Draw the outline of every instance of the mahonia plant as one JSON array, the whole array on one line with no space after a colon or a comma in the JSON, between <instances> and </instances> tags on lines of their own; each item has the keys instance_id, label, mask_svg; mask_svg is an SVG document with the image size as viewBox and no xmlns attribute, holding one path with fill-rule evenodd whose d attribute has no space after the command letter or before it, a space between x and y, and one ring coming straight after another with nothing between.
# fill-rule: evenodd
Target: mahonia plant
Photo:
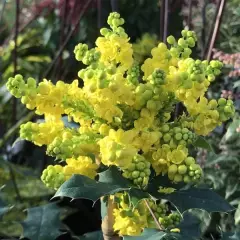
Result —
<instances>
[{"instance_id":1,"label":"mahonia plant","mask_svg":"<svg viewBox=\"0 0 240 240\"><path fill-rule=\"evenodd\" d=\"M41 178L47 187L57 189L74 174L81 174L93 179L97 176L100 166L116 166L121 172L123 177L128 179L136 188L146 189L151 175L166 175L172 183L188 183L197 184L203 175L201 167L189 153L189 149L195 141L199 135L205 136L218 126L232 117L234 113L233 101L222 98L218 100L205 98L205 95L210 84L221 73L222 63L216 60L210 62L191 59L191 48L195 46L197 40L194 31L183 30L181 39L176 40L172 35L167 38L170 49L165 43L160 43L151 50L151 56L140 66L133 56L133 49L128 36L123 27L124 21L117 12L110 14L107 21L111 29L103 27L100 31L102 36L97 38L95 48L89 49L87 45L80 43L75 47L74 52L77 61L81 61L86 67L77 73L83 83L83 87L79 87L79 81L75 80L70 84L59 81L55 84L45 79L37 84L36 80L32 78L25 79L20 75L10 78L7 83L8 90L30 110L34 110L37 115L44 116L45 122L37 123L31 122L21 125L19 136L39 146L46 145L48 155L55 157L60 160L61 164L48 166L43 172ZM134 209L125 191L111 196L117 203L113 212L115 219L114 229L122 235L139 235L145 227L157 227L142 199ZM174 230L181 220L181 216L177 211L173 211L164 203L148 199L149 203L159 222L164 229ZM66 128L62 120L62 115L67 115L69 120L79 124L79 128ZM177 104L182 104L185 111L174 120L172 116ZM166 194L173 192L174 188L164 188L159 185L159 192Z\"/></svg>"}]
</instances>

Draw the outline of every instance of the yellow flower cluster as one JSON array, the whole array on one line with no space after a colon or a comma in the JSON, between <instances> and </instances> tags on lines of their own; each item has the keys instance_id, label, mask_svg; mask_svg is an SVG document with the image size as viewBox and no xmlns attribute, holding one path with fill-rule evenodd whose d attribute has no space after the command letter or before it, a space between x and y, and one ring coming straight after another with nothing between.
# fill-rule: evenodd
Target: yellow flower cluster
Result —
<instances>
[{"instance_id":1,"label":"yellow flower cluster","mask_svg":"<svg viewBox=\"0 0 240 240\"><path fill-rule=\"evenodd\" d=\"M55 84L45 79L38 84L33 78L29 78L25 81L21 75L8 79L7 86L9 91L31 110L35 110L36 114L45 116L45 123L27 123L21 126L20 136L24 139L31 141L40 146L47 145L47 154L66 162L65 166L58 165L49 167L43 172L42 180L50 187L58 188L62 183L74 174L81 174L92 178L96 176L99 163L108 166L114 165L138 188L146 188L151 173L154 169L154 174L167 175L171 182L198 182L202 175L202 170L193 157L189 156L189 148L196 139L197 135L207 135L216 127L233 116L234 112L233 102L222 98L218 100L210 100L205 97L208 88L210 84L220 72L222 65L218 60L209 62L191 59L191 48L196 44L196 34L191 31L183 30L181 38L177 40L172 36L168 36L169 49L165 43L160 43L151 50L151 56L140 66L134 57L133 48L122 25L124 21L118 13L111 13L108 19L109 28L103 28L100 32L102 36L97 39L95 48L89 49L87 45L80 43L75 47L74 52L76 59L87 66L77 73L84 86L80 87L77 79L70 84L59 81ZM115 213L117 219L115 229L119 230L122 234L137 235L142 227L140 214L137 210L132 212L140 222L135 224L133 219L126 220L122 217L121 210L117 209ZM177 103L185 106L185 112L176 119L172 119ZM73 129L65 126L62 120L62 115L67 115L69 121L76 122L79 127ZM90 154L95 156L95 162L89 158ZM170 220L164 218L163 222L167 224Z\"/></svg>"},{"instance_id":2,"label":"yellow flower cluster","mask_svg":"<svg viewBox=\"0 0 240 240\"><path fill-rule=\"evenodd\" d=\"M116 202L115 207L113 211L114 219L114 230L118 232L121 236L127 235L134 236L139 236L144 228L157 228L157 226L151 215L147 206L145 203L147 201L149 207L150 207L156 218L161 224L164 229L169 230L175 229L175 226L178 225L181 220L180 214L169 211L168 206L162 203L157 203L150 199L140 200L134 208L131 204L127 193L125 192L123 193L118 193L112 196L112 200Z\"/></svg>"},{"instance_id":3,"label":"yellow flower cluster","mask_svg":"<svg viewBox=\"0 0 240 240\"><path fill-rule=\"evenodd\" d=\"M97 174L98 165L92 162L94 161L89 157L78 157L77 159L73 158L66 159L66 164L65 166L57 165L53 165L55 166L50 165L44 170L42 175L41 177L42 181L46 184L47 187L57 189L67 180L73 176L71 175L77 174L84 175L92 179L94 179Z\"/></svg>"},{"instance_id":4,"label":"yellow flower cluster","mask_svg":"<svg viewBox=\"0 0 240 240\"><path fill-rule=\"evenodd\" d=\"M150 57L151 51L154 47L156 47L158 43L157 38L158 37L154 34L144 33L139 40L138 38L135 43L132 44L134 60L139 64L142 64L147 57Z\"/></svg>"}]
</instances>

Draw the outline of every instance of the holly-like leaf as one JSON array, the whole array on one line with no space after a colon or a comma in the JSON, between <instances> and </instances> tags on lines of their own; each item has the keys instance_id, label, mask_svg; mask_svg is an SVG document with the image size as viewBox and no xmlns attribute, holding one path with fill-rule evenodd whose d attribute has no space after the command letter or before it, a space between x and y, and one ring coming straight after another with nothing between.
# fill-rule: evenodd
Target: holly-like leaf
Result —
<instances>
[{"instance_id":1,"label":"holly-like leaf","mask_svg":"<svg viewBox=\"0 0 240 240\"><path fill-rule=\"evenodd\" d=\"M240 238L240 232L235 232L237 233L223 233L222 240L239 240Z\"/></svg>"},{"instance_id":2,"label":"holly-like leaf","mask_svg":"<svg viewBox=\"0 0 240 240\"><path fill-rule=\"evenodd\" d=\"M176 235L178 240L195 240L200 238L202 234L201 229L201 220L192 214L188 212L185 212L183 215L183 221L176 227L180 229L180 233L178 234L174 234Z\"/></svg>"},{"instance_id":3,"label":"holly-like leaf","mask_svg":"<svg viewBox=\"0 0 240 240\"><path fill-rule=\"evenodd\" d=\"M163 198L167 195L159 192L159 187L168 188L172 188L176 190L178 190L182 189L185 185L182 183L180 183L176 184L169 180L169 179L166 175L162 176L163 175L159 175L155 177L154 177L149 184L147 190L150 194L156 198Z\"/></svg>"},{"instance_id":4,"label":"holly-like leaf","mask_svg":"<svg viewBox=\"0 0 240 240\"><path fill-rule=\"evenodd\" d=\"M104 240L102 231L95 231L93 232L87 233L83 235L78 238L80 240Z\"/></svg>"},{"instance_id":5,"label":"holly-like leaf","mask_svg":"<svg viewBox=\"0 0 240 240\"><path fill-rule=\"evenodd\" d=\"M144 229L144 230L140 236L125 236L124 235L123 240L159 240L163 239L163 237L167 235L165 232L161 232L156 229Z\"/></svg>"},{"instance_id":6,"label":"holly-like leaf","mask_svg":"<svg viewBox=\"0 0 240 240\"><path fill-rule=\"evenodd\" d=\"M133 207L136 207L140 200L141 201L142 199L146 199L149 198L149 194L146 192L140 189L132 188L131 187L130 191L128 191L129 196L131 200L130 201Z\"/></svg>"},{"instance_id":7,"label":"holly-like leaf","mask_svg":"<svg viewBox=\"0 0 240 240\"><path fill-rule=\"evenodd\" d=\"M236 118L237 119L234 119L232 123L229 126L225 135L224 134L224 138L225 138L227 143L230 143L234 141L239 137L239 133L235 130L239 127L240 123L240 119Z\"/></svg>"},{"instance_id":8,"label":"holly-like leaf","mask_svg":"<svg viewBox=\"0 0 240 240\"><path fill-rule=\"evenodd\" d=\"M100 180L104 181L103 182L97 181L94 180L82 175L74 175L60 187L56 193L53 198L64 196L64 197L68 197L73 199L82 198L92 200L93 202L97 201L100 197L107 195L110 195L120 191L129 190L129 188L125 183L121 184L121 182L117 183L117 181L110 178L108 178L108 174L107 169L106 177L104 177L104 171L100 176Z\"/></svg>"},{"instance_id":9,"label":"holly-like leaf","mask_svg":"<svg viewBox=\"0 0 240 240\"><path fill-rule=\"evenodd\" d=\"M6 206L4 202L0 199L0 221L2 217L10 208Z\"/></svg>"},{"instance_id":10,"label":"holly-like leaf","mask_svg":"<svg viewBox=\"0 0 240 240\"><path fill-rule=\"evenodd\" d=\"M240 204L239 204L234 216L235 221L235 225L238 225L240 222Z\"/></svg>"},{"instance_id":11,"label":"holly-like leaf","mask_svg":"<svg viewBox=\"0 0 240 240\"><path fill-rule=\"evenodd\" d=\"M167 195L166 194L164 198L172 202L181 213L185 212L187 210L196 208L197 209L201 209L205 210L209 212L228 212L234 210L234 208L220 196L212 190L204 188L190 188L186 190L180 190Z\"/></svg>"},{"instance_id":12,"label":"holly-like leaf","mask_svg":"<svg viewBox=\"0 0 240 240\"><path fill-rule=\"evenodd\" d=\"M121 173L116 166L112 166L107 169L107 170L100 173L99 174L99 182L115 185L118 185L122 187L129 188L132 184L129 180L123 177Z\"/></svg>"},{"instance_id":13,"label":"holly-like leaf","mask_svg":"<svg viewBox=\"0 0 240 240\"><path fill-rule=\"evenodd\" d=\"M204 138L200 136L199 136L195 142L192 144L196 147L197 147L205 149L214 153L214 150L209 142Z\"/></svg>"},{"instance_id":14,"label":"holly-like leaf","mask_svg":"<svg viewBox=\"0 0 240 240\"><path fill-rule=\"evenodd\" d=\"M52 203L50 204L45 205L38 207L36 207L28 209L28 214L27 219L23 222L21 223L23 228L23 237L27 238L31 240L53 240L55 239L62 234L59 230L61 226L60 215L60 210L56 203Z\"/></svg>"}]
</instances>

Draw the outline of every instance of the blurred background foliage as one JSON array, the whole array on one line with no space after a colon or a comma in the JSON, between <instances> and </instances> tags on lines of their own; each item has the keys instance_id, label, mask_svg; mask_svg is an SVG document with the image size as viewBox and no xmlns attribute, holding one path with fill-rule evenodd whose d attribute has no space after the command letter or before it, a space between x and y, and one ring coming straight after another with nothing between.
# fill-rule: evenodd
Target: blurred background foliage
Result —
<instances>
[{"instance_id":1,"label":"blurred background foliage","mask_svg":"<svg viewBox=\"0 0 240 240\"><path fill-rule=\"evenodd\" d=\"M154 0L94 0L87 6L87 0L19 0L20 13L16 16L16 4L14 0L1 0L0 5L0 239L18 239L22 232L22 227L20 222L27 218L25 209L39 206L38 211L49 201L53 193L42 184L40 177L42 170L55 160L45 155L45 149L37 147L28 142L17 139L19 124L27 120L38 121L37 117L25 110L18 101L15 105L4 85L8 78L17 72L27 77L32 76L40 81L45 77L55 82L59 79L70 82L77 77L77 72L83 67L74 58L72 53L75 45L80 42L84 42L92 46L99 33L99 29L106 25L106 18L111 10L118 10L126 21L125 26L133 44L135 55L139 62L143 62L150 54L150 50L161 41L164 27L162 20L164 10L162 5L164 1ZM196 155L205 172L203 183L212 187L237 209L228 215L224 214L214 213L210 221L208 214L201 212L196 213L206 222L203 228L204 235L203 239L230 239L227 234L223 236L222 231L226 231L232 233L240 231L240 133L240 43L240 7L239 0L228 0L225 4L219 29L214 46L212 57L223 61L225 65L222 75L215 81L208 96L212 98L223 97L233 99L236 107L236 115L234 120L216 129L208 138L214 151L208 151L204 149L197 149ZM216 12L220 1L216 0L186 0L182 1L170 0L169 4L167 32L177 37L185 26L197 32L199 40L194 55L200 58L206 58L215 21ZM86 232L93 231L100 229L101 216L98 202L93 208L92 203L86 200L81 200L70 203L63 198L58 204L63 227L63 232L67 232L62 239L72 239L72 235L80 235ZM17 65L14 67L14 54L15 48L14 33L16 17L19 21L17 44Z\"/></svg>"}]
</instances>

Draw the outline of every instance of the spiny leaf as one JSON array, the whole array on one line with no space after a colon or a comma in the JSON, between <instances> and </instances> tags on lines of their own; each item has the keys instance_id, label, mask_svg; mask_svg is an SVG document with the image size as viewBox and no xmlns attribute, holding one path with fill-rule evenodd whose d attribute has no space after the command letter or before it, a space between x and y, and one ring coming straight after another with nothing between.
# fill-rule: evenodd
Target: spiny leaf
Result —
<instances>
[{"instance_id":1,"label":"spiny leaf","mask_svg":"<svg viewBox=\"0 0 240 240\"><path fill-rule=\"evenodd\" d=\"M173 188L177 190L183 189L184 185L185 184L181 183L176 184L169 180L169 179L166 175L162 176L163 175L159 175L155 177L154 177L151 182L150 182L146 191L150 193L153 196L157 198L163 198L167 195L166 194L158 192L159 188L159 187L168 188Z\"/></svg>"},{"instance_id":2,"label":"spiny leaf","mask_svg":"<svg viewBox=\"0 0 240 240\"><path fill-rule=\"evenodd\" d=\"M234 216L235 221L235 225L238 225L240 222L240 202Z\"/></svg>"},{"instance_id":3,"label":"spiny leaf","mask_svg":"<svg viewBox=\"0 0 240 240\"><path fill-rule=\"evenodd\" d=\"M186 190L180 190L170 194L167 195L166 194L164 198L168 200L174 204L178 209L181 213L189 209L201 209L205 210L209 212L228 212L234 210L234 208L220 196L212 190L204 188L190 188Z\"/></svg>"},{"instance_id":4,"label":"spiny leaf","mask_svg":"<svg viewBox=\"0 0 240 240\"><path fill-rule=\"evenodd\" d=\"M61 226L60 215L60 210L56 204L57 203L52 203L50 204L45 205L38 207L36 207L28 209L28 214L27 219L23 222L21 223L23 228L23 237L33 240L53 240L55 239L62 234L59 230Z\"/></svg>"},{"instance_id":5,"label":"spiny leaf","mask_svg":"<svg viewBox=\"0 0 240 240\"><path fill-rule=\"evenodd\" d=\"M187 212L183 214L183 221L176 227L180 229L180 233L178 234L173 234L178 237L176 238L179 240L195 240L200 238L202 233L201 230L201 222L199 218L188 212Z\"/></svg>"},{"instance_id":6,"label":"spiny leaf","mask_svg":"<svg viewBox=\"0 0 240 240\"><path fill-rule=\"evenodd\" d=\"M114 180L109 179L109 182L99 182L82 175L74 175L60 187L56 193L53 198L64 196L65 197L69 197L74 199L79 198L89 199L93 201L94 202L98 200L101 196L110 195L120 191L128 190L130 188L125 185L126 184L121 184L121 182L120 181L118 185ZM104 178L104 171L101 175L100 180L104 180L108 181L108 177Z\"/></svg>"},{"instance_id":7,"label":"spiny leaf","mask_svg":"<svg viewBox=\"0 0 240 240\"><path fill-rule=\"evenodd\" d=\"M235 232L237 233L223 233L222 240L239 240L240 238L240 232Z\"/></svg>"},{"instance_id":8,"label":"spiny leaf","mask_svg":"<svg viewBox=\"0 0 240 240\"><path fill-rule=\"evenodd\" d=\"M214 153L214 150L209 142L204 138L200 136L199 136L195 142L192 144L196 147L197 147L205 149Z\"/></svg>"},{"instance_id":9,"label":"spiny leaf","mask_svg":"<svg viewBox=\"0 0 240 240\"><path fill-rule=\"evenodd\" d=\"M0 221L1 219L1 218L10 208L6 206L4 202L0 199Z\"/></svg>"},{"instance_id":10,"label":"spiny leaf","mask_svg":"<svg viewBox=\"0 0 240 240\"><path fill-rule=\"evenodd\" d=\"M99 181L103 183L106 183L116 185L121 185L119 186L124 187L129 188L132 184L129 180L123 177L121 173L116 166L110 166L106 171L99 173Z\"/></svg>"},{"instance_id":11,"label":"spiny leaf","mask_svg":"<svg viewBox=\"0 0 240 240\"><path fill-rule=\"evenodd\" d=\"M225 138L227 143L233 142L234 141L239 137L239 133L237 133L236 129L239 127L240 123L240 119L236 118L235 118L231 124L229 126L225 135L224 134L224 138Z\"/></svg>"}]
</instances>

